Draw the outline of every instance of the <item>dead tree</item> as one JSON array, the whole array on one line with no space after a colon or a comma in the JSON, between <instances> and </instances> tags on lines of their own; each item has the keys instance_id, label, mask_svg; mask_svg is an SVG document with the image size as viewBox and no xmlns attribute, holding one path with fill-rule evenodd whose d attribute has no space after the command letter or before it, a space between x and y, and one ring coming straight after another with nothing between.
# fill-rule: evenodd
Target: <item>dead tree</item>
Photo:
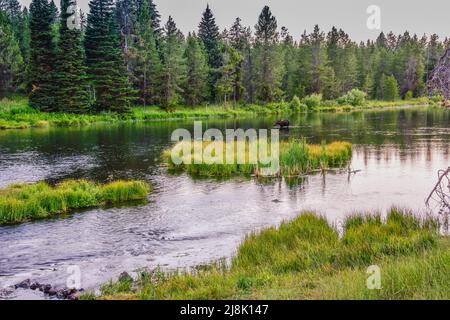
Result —
<instances>
[{"instance_id":1,"label":"dead tree","mask_svg":"<svg viewBox=\"0 0 450 320\"><path fill-rule=\"evenodd\" d=\"M437 208L439 213L449 215L450 213L450 167L445 170L439 170L438 175L438 181L430 194L427 199L426 202L427 207L433 207Z\"/></svg>"},{"instance_id":2,"label":"dead tree","mask_svg":"<svg viewBox=\"0 0 450 320\"><path fill-rule=\"evenodd\" d=\"M432 73L431 77L427 83L429 95L436 94L442 94L446 101L450 100L450 48L448 48L443 56L440 60L435 68Z\"/></svg>"}]
</instances>

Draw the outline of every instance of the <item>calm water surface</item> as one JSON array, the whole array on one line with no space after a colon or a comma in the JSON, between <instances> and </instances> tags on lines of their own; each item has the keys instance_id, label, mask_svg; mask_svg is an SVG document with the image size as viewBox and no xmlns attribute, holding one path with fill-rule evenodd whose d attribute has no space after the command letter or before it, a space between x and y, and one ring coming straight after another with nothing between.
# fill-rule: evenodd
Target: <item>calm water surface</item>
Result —
<instances>
[{"instance_id":1,"label":"calm water surface","mask_svg":"<svg viewBox=\"0 0 450 320\"><path fill-rule=\"evenodd\" d=\"M148 204L134 207L108 208L95 209L56 219L0 228L0 287L15 283L26 278L63 286L66 282L68 266L80 266L83 288L94 288L125 271L131 272L143 267L177 268L201 264L233 254L246 233L291 219L307 208L318 211L338 225L349 212L375 210L383 211L394 205L423 211L425 198L436 181L436 170L450 166L450 111L436 109L408 108L343 114L314 114L291 118L294 128L282 134L283 138L294 137L305 137L311 142L343 140L354 143L353 169L361 171L354 175L341 174L322 176L318 175L295 181L273 180L265 183L243 178L227 180L207 179L193 179L185 174L175 175L168 174L161 160L161 152L172 145L170 138L172 131L178 128L193 130L193 121L104 125L97 125L84 128L58 128L11 131L0 131L0 187L16 182L47 180L52 183L69 178L87 178L102 182L112 179L145 179L156 187ZM275 118L244 120L212 120L203 122L205 128L270 128Z\"/></svg>"}]
</instances>

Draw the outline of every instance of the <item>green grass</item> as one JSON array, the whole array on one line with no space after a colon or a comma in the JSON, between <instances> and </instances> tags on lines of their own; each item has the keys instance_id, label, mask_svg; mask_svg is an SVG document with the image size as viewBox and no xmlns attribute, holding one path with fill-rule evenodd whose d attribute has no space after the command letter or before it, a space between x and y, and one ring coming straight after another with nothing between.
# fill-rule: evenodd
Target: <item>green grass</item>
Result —
<instances>
[{"instance_id":1,"label":"green grass","mask_svg":"<svg viewBox=\"0 0 450 320\"><path fill-rule=\"evenodd\" d=\"M116 204L128 201L145 199L151 189L149 185L142 181L117 181L102 185L85 180L70 180L61 183L55 186L51 186L44 182L32 184L15 184L0 190L0 225L21 223L27 221L46 218L67 213L74 210L100 206L106 204Z\"/></svg>"},{"instance_id":2,"label":"green grass","mask_svg":"<svg viewBox=\"0 0 450 320\"><path fill-rule=\"evenodd\" d=\"M245 142L245 152L241 153L235 145L233 157L235 163L208 163L207 159L204 155L198 155L198 159L202 159L201 163L195 163L196 151L196 145L198 145L198 150L204 150L210 146L212 142L192 142L189 154L183 154L183 150L186 142L181 141L170 149L164 152L164 158L170 170L177 171L185 171L194 176L202 176L227 177L241 175L258 175L262 167L267 167L267 165L256 164L255 161L249 161L252 156L258 157L257 152L251 152L251 150L258 150L260 146L259 142ZM279 169L276 175L291 177L307 174L315 170L324 170L330 168L340 168L345 166L350 162L352 155L352 144L347 142L334 142L330 144L316 145L308 145L304 139L300 140L293 140L280 142L279 165ZM226 162L226 150L230 147L228 142L222 142L216 146L223 149L223 162ZM175 164L171 154L175 155L175 159L183 160L181 164ZM245 157L245 163L237 161L238 154Z\"/></svg>"},{"instance_id":3,"label":"green grass","mask_svg":"<svg viewBox=\"0 0 450 320\"><path fill-rule=\"evenodd\" d=\"M219 262L191 271L181 271L166 273L160 271L144 272L134 282L129 280L108 283L102 286L100 299L450 299L450 241L439 235L436 221L415 216L405 210L392 208L385 219L375 214L368 217L357 215L350 216L344 223L344 230L342 235L323 218L311 213L304 213L292 221L281 224L278 228L270 228L247 236L229 265ZM381 273L381 290L371 290L366 287L367 268L372 265L380 266Z\"/></svg>"},{"instance_id":4,"label":"green grass","mask_svg":"<svg viewBox=\"0 0 450 320\"><path fill-rule=\"evenodd\" d=\"M112 113L103 113L97 114L81 115L58 113L46 113L40 112L30 107L27 98L18 96L20 97L6 98L0 101L0 129L21 129L33 127L43 127L54 126L58 127L75 126L83 126L100 122L105 122L112 123L122 121L155 121L185 119L206 119L210 118L251 117L258 115L284 114L295 113L299 111L291 109L290 104L285 102L273 103L262 105L239 105L236 109L230 108L224 110L223 106L216 105L206 106L190 107L180 106L174 111L169 112L156 106L144 107L137 107L133 108L131 113L126 115L120 115ZM367 102L362 106L342 106L333 101L326 101L315 111L321 111L342 112L356 110L396 106L413 105L426 105L432 103L426 98L420 98L406 101L402 100L392 102L376 101L371 101Z\"/></svg>"}]
</instances>

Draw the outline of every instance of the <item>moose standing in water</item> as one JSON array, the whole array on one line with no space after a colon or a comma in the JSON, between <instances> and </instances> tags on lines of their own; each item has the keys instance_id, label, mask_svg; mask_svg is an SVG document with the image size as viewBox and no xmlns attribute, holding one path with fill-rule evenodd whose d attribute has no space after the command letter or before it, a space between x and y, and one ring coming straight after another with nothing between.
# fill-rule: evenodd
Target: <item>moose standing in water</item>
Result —
<instances>
[{"instance_id":1,"label":"moose standing in water","mask_svg":"<svg viewBox=\"0 0 450 320\"><path fill-rule=\"evenodd\" d=\"M289 129L290 122L288 121L290 120L279 120L273 125L275 126L279 126L279 129Z\"/></svg>"}]
</instances>

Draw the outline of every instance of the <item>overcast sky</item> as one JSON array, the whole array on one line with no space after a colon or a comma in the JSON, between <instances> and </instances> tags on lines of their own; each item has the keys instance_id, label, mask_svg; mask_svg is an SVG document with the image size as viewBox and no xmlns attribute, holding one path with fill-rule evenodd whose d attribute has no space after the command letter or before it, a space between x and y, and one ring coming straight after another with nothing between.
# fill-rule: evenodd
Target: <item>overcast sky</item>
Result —
<instances>
[{"instance_id":1,"label":"overcast sky","mask_svg":"<svg viewBox=\"0 0 450 320\"><path fill-rule=\"evenodd\" d=\"M356 41L376 38L380 30L369 30L366 24L369 14L365 12L370 5L378 5L381 10L381 31L393 31L397 34L408 30L412 33L423 34L437 33L443 38L450 35L450 1L446 0L311 0L170 0L154 0L164 22L171 14L179 28L185 33L196 30L203 11L209 2L217 21L221 29L229 27L237 16L241 17L245 25L254 26L264 5L269 5L278 22L279 27L286 26L295 39L299 38L301 33L305 30L311 31L315 24L328 31L334 25L344 29ZM78 0L79 6L85 10L88 10L88 0ZM28 5L31 0L19 0L24 4Z\"/></svg>"}]
</instances>

